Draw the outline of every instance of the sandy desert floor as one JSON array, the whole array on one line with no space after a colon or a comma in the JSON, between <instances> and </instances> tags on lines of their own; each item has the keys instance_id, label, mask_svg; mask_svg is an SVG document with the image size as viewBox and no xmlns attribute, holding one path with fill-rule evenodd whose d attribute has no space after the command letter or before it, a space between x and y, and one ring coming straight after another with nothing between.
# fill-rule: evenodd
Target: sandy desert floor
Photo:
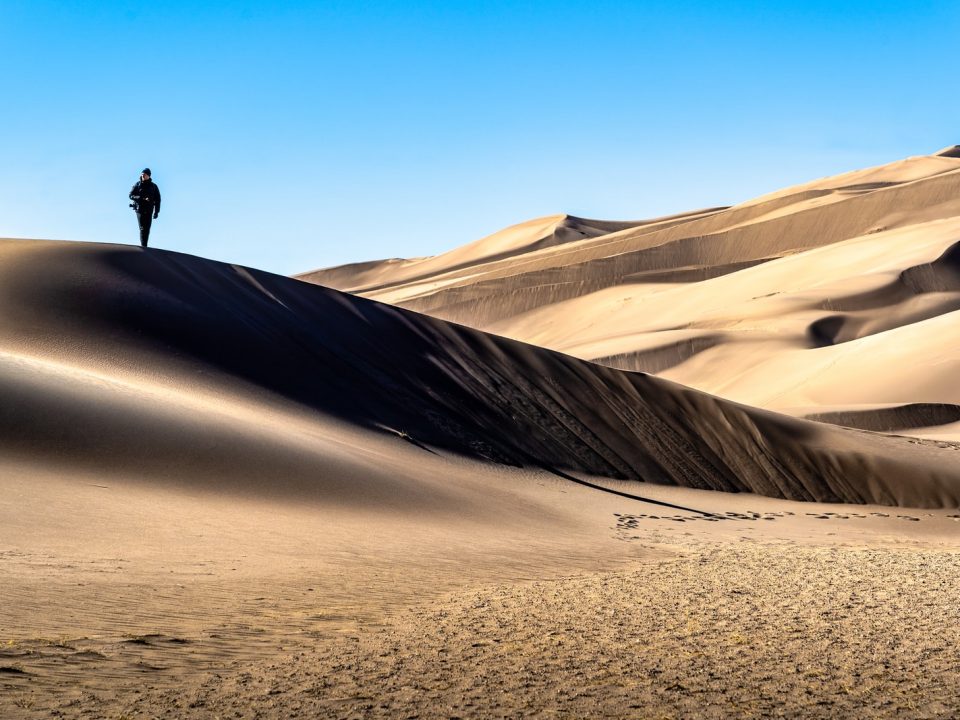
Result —
<instances>
[{"instance_id":1,"label":"sandy desert floor","mask_svg":"<svg viewBox=\"0 0 960 720\"><path fill-rule=\"evenodd\" d=\"M675 509L591 489L543 473L508 470L484 478L540 518L494 523L467 517L424 524L294 507L161 492L141 487L65 487L49 482L52 518L18 517L13 501L4 504L4 602L0 617L0 712L5 717L719 717L955 717L960 708L958 511L793 503L763 497L640 485L646 497L688 509ZM636 494L639 485L587 478L615 490ZM44 542L54 523L71 543Z\"/></svg>"}]
</instances>

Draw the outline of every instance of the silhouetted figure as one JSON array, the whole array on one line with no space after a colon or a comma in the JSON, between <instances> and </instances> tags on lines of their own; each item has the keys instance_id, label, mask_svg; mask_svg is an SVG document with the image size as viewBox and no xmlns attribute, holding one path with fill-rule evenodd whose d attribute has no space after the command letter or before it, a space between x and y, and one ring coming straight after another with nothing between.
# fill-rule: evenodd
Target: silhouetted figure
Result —
<instances>
[{"instance_id":1,"label":"silhouetted figure","mask_svg":"<svg viewBox=\"0 0 960 720\"><path fill-rule=\"evenodd\" d=\"M140 179L133 187L129 196L138 219L141 245L145 248L147 247L152 220L158 218L161 201L161 196L157 185L152 180L150 168L144 168L140 175Z\"/></svg>"}]
</instances>

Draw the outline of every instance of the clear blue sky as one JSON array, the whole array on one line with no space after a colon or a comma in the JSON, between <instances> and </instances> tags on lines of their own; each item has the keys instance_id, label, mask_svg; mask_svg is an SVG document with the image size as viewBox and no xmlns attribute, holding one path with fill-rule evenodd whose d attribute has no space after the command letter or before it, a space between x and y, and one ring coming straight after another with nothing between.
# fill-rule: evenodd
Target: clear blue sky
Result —
<instances>
[{"instance_id":1,"label":"clear blue sky","mask_svg":"<svg viewBox=\"0 0 960 720\"><path fill-rule=\"evenodd\" d=\"M956 91L956 30L960 25L960 3L952 1L610 2L492 2L354 0L341 2L233 2L0 0L0 236L137 243L136 222L125 197L143 165L150 166L165 198L151 244L282 273L374 258L436 254L522 220L558 212L605 219L638 219L715 204L731 204L801 181L936 150L960 142L960 99Z\"/></svg>"}]
</instances>

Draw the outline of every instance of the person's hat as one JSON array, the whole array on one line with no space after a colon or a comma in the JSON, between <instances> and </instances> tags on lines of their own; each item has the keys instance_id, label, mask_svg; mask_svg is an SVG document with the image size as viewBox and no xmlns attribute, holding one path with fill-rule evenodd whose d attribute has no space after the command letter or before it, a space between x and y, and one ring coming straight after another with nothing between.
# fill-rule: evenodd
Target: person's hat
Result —
<instances>
[{"instance_id":1,"label":"person's hat","mask_svg":"<svg viewBox=\"0 0 960 720\"><path fill-rule=\"evenodd\" d=\"M141 172L141 174L145 174L149 176L152 176L149 168L144 168Z\"/></svg>"}]
</instances>

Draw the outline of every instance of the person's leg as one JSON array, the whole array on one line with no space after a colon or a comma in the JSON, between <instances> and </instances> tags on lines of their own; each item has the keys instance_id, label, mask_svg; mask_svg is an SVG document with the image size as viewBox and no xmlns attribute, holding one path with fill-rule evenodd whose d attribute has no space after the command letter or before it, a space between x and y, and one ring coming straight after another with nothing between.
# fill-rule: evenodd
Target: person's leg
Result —
<instances>
[{"instance_id":1,"label":"person's leg","mask_svg":"<svg viewBox=\"0 0 960 720\"><path fill-rule=\"evenodd\" d=\"M149 235L152 222L152 212L142 212L137 214L139 223L140 233L140 239L142 247L146 248L148 244Z\"/></svg>"}]
</instances>

